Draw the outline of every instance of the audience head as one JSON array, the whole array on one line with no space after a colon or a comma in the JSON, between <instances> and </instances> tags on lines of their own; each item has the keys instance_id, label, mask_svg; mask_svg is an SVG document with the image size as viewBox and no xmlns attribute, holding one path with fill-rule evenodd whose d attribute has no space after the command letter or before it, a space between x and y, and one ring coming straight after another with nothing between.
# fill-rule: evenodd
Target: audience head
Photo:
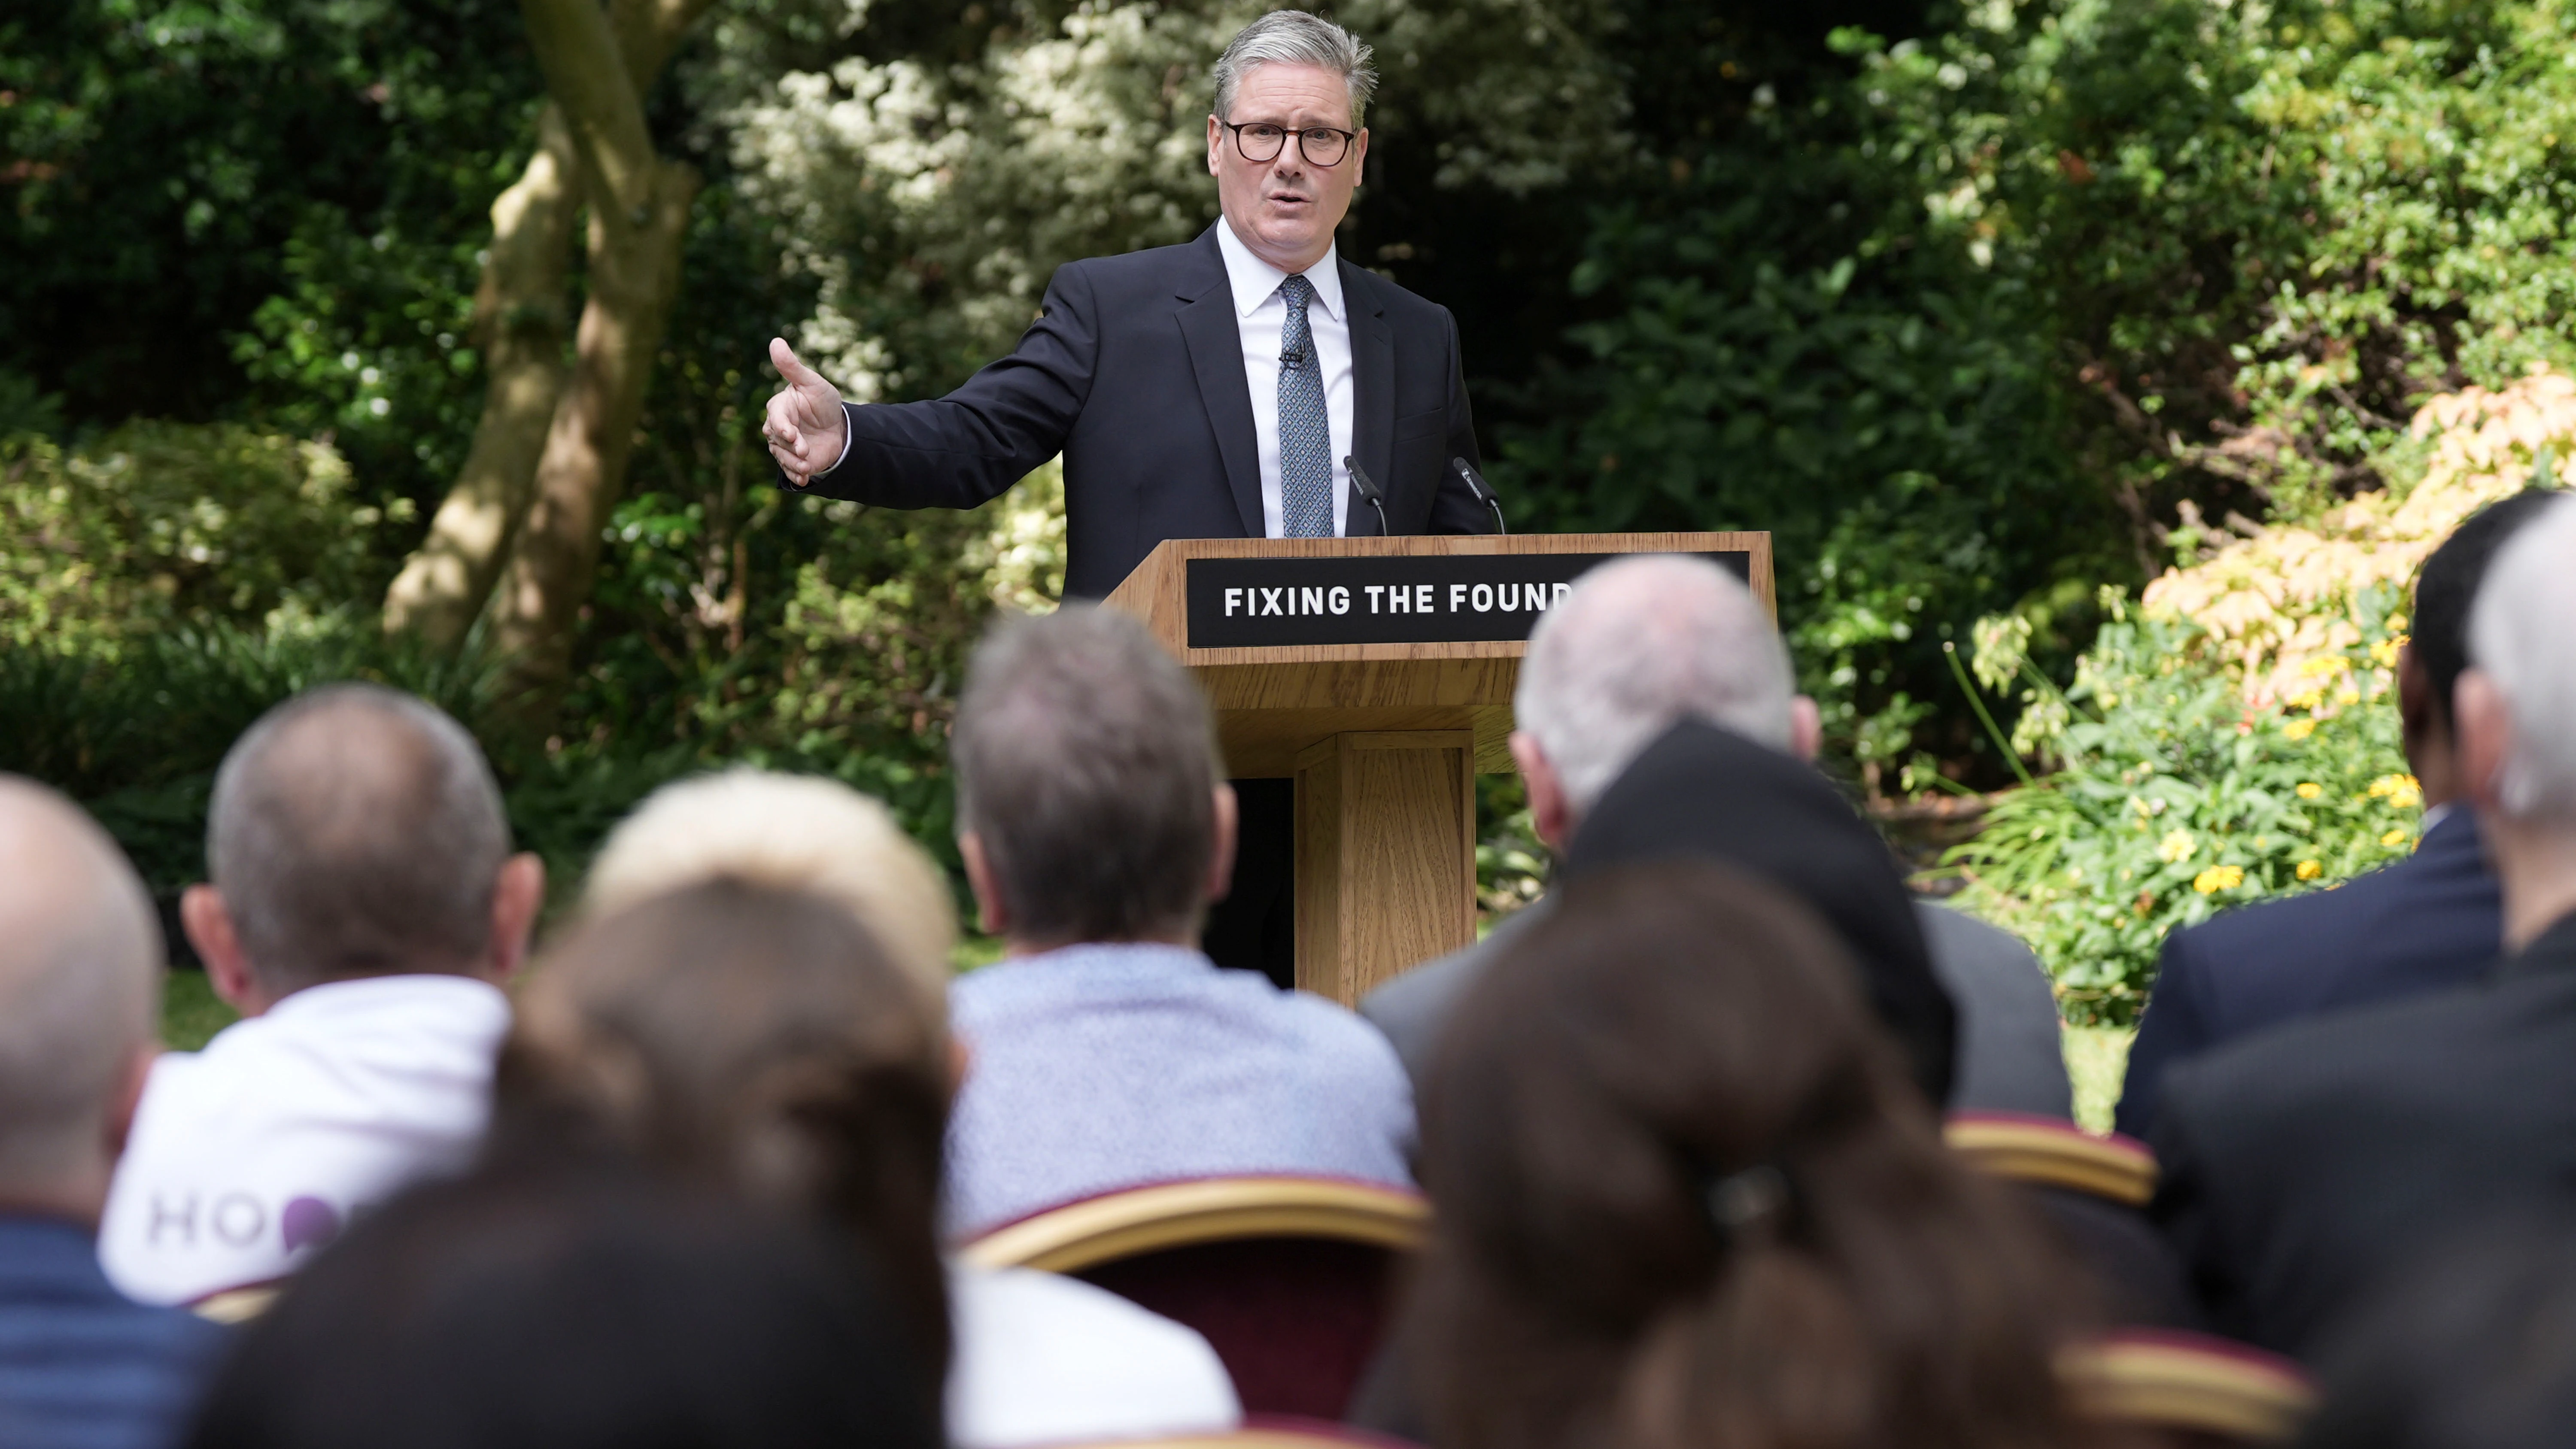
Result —
<instances>
[{"instance_id":1,"label":"audience head","mask_svg":"<svg viewBox=\"0 0 2576 1449\"><path fill-rule=\"evenodd\" d=\"M2461 675L2455 697L2463 791L2475 802L2504 894L2506 941L2517 949L2576 906L2576 727L2576 565L2576 501L2562 495L2553 498L2498 551L2472 609L2469 634L2471 667Z\"/></svg>"},{"instance_id":2,"label":"audience head","mask_svg":"<svg viewBox=\"0 0 2576 1449\"><path fill-rule=\"evenodd\" d=\"M808 891L843 903L911 976L937 1010L944 1001L956 931L954 908L941 870L877 801L829 778L739 767L661 787L611 833L586 876L584 914L600 918L657 895L720 876L783 889Z\"/></svg>"},{"instance_id":3,"label":"audience head","mask_svg":"<svg viewBox=\"0 0 2576 1449\"><path fill-rule=\"evenodd\" d=\"M541 1175L484 1175L425 1188L374 1213L314 1263L247 1333L218 1377L189 1442L198 1449L624 1449L647 1445L663 1449L934 1449L941 1438L899 1334L846 1248L818 1231L740 1203L625 1177L561 1170Z\"/></svg>"},{"instance_id":4,"label":"audience head","mask_svg":"<svg viewBox=\"0 0 2576 1449\"><path fill-rule=\"evenodd\" d=\"M1564 886L1554 909L1517 936L1465 1003L1443 1043L1426 1098L1422 1175L1438 1211L1413 1332L1438 1443L1463 1449L1592 1444L1626 1449L1913 1444L2056 1445L2067 1437L2050 1358L2061 1324L2039 1227L1945 1151L1936 1124L1862 1007L1845 951L1827 926L1783 892L1709 862L1663 861L1585 876Z\"/></svg>"},{"instance_id":5,"label":"audience head","mask_svg":"<svg viewBox=\"0 0 2576 1449\"><path fill-rule=\"evenodd\" d=\"M2322 1404L2299 1442L2306 1449L2551 1449L2565 1443L2576 1418L2576 1223L2560 1211L2486 1224L2395 1276L2334 1331L2320 1354Z\"/></svg>"},{"instance_id":6,"label":"audience head","mask_svg":"<svg viewBox=\"0 0 2576 1449\"><path fill-rule=\"evenodd\" d=\"M2443 804L2458 795L2455 760L2454 693L2459 676L2469 665L2469 621L2475 598L2499 548L2557 495L2545 490L2529 490L2491 504L2466 519L2423 561L2415 581L2410 637L2398 662L2399 702L2408 758L2429 805Z\"/></svg>"},{"instance_id":7,"label":"audience head","mask_svg":"<svg viewBox=\"0 0 2576 1449\"><path fill-rule=\"evenodd\" d=\"M641 1162L666 1175L822 1219L876 1260L883 1283L908 1317L919 1361L943 1370L949 1335L936 1235L937 1198L951 1077L946 1037L915 976L896 963L838 900L719 877L586 922L531 975L496 1073L492 1160L506 1164L596 1155Z\"/></svg>"},{"instance_id":8,"label":"audience head","mask_svg":"<svg viewBox=\"0 0 2576 1449\"><path fill-rule=\"evenodd\" d=\"M254 1016L297 990L341 979L409 973L458 974L499 981L517 970L544 893L544 868L534 855L514 855L498 787L474 739L453 719L416 697L372 685L340 684L309 691L268 711L230 749L216 778L207 830L211 885L192 888L182 901L182 920L220 995Z\"/></svg>"},{"instance_id":9,"label":"audience head","mask_svg":"<svg viewBox=\"0 0 2576 1449\"><path fill-rule=\"evenodd\" d=\"M1795 694L1790 659L1765 609L1744 584L1712 562L1678 556L1638 556L1607 563L1588 572L1532 632L1515 691L1513 751L1528 784L1534 819L1546 841L1561 848L1585 814L1632 759L1679 720L1695 717L1804 759L1815 753L1818 725L1813 702Z\"/></svg>"},{"instance_id":10,"label":"audience head","mask_svg":"<svg viewBox=\"0 0 2576 1449\"><path fill-rule=\"evenodd\" d=\"M95 1223L156 1045L163 940L146 889L114 842L69 800L19 776L0 776L0 1207Z\"/></svg>"},{"instance_id":11,"label":"audience head","mask_svg":"<svg viewBox=\"0 0 2576 1449\"><path fill-rule=\"evenodd\" d=\"M1597 802L1574 839L1563 873L1568 881L1633 862L1692 857L1720 861L1785 889L1835 930L1881 1023L1893 1035L1930 1103L1945 1102L1952 1082L1957 1032L1955 1007L1933 971L1912 900L1890 850L1875 832L1812 767L1727 729L1687 719L1647 747Z\"/></svg>"},{"instance_id":12,"label":"audience head","mask_svg":"<svg viewBox=\"0 0 2576 1449\"><path fill-rule=\"evenodd\" d=\"M1093 941L1195 941L1205 909L1227 886L1233 846L1235 802L1218 765L1209 707L1182 667L1126 615L1093 606L1068 606L1050 615L1012 620L995 629L973 656L953 735L961 850L988 928L1023 951Z\"/></svg>"}]
</instances>

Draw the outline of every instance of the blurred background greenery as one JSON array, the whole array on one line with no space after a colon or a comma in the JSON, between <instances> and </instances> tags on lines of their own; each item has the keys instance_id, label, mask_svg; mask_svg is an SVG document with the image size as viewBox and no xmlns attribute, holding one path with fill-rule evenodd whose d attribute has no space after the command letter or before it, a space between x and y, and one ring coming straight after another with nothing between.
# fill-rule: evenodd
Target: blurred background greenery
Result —
<instances>
[{"instance_id":1,"label":"blurred background greenery","mask_svg":"<svg viewBox=\"0 0 2576 1449\"><path fill-rule=\"evenodd\" d=\"M2311 705L2273 687L2221 604L2278 584L2246 555L2265 538L2359 539L2350 507L2387 520L2513 404L2480 402L2569 369L2576 126L2576 0L1349 0L1330 9L1378 46L1371 166L1342 249L1457 313L1489 467L1518 529L1767 528L1776 536L1783 624L1828 723L1828 768L1890 819L1920 796L2004 821L1946 860L1943 883L2035 940L2082 1018L2127 1019L2170 925L2269 891L2316 888L2386 858L2412 826L2379 684L2403 583L2364 563L2281 605L2291 631L2321 619L2343 671ZM637 80L656 155L697 180L625 440L580 477L597 518L597 566L559 578L536 631L469 578L450 634L385 605L473 471L513 345L563 393L602 240L579 236L577 174L534 284L515 272L544 155L547 88L509 0L65 0L0 18L0 765L61 783L109 821L167 902L196 873L209 772L234 733L270 701L325 677L383 678L439 699L487 740L520 831L569 887L605 825L660 780L734 758L829 772L887 798L928 846L950 859L944 733L965 648L994 609L1046 607L1061 583L1061 495L1050 472L977 514L902 514L780 495L756 439L769 335L788 335L857 397L934 396L1010 345L1060 262L1191 237L1215 214L1199 151L1208 58L1258 6L1197 0L693 0L669 62ZM1525 900L1544 868L1512 780L1485 782L1487 905ZM2529 402L2463 498L2553 479L2572 410ZM499 548L528 529L533 450L515 464ZM2458 510L2382 526L2369 548L2419 549Z\"/></svg>"}]
</instances>

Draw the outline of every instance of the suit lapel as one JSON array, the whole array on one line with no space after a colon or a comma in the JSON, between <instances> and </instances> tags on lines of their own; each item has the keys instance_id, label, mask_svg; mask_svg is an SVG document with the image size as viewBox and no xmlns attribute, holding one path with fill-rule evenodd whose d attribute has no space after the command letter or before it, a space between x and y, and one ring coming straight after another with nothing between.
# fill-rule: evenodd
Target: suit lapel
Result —
<instances>
[{"instance_id":1,"label":"suit lapel","mask_svg":"<svg viewBox=\"0 0 2576 1449\"><path fill-rule=\"evenodd\" d=\"M1353 453L1359 464L1385 497L1390 516L1398 515L1391 470L1394 403L1392 383L1394 343L1371 274L1343 259L1339 263L1353 352ZM1346 533L1360 533L1365 526L1376 522L1375 514L1353 486L1346 507Z\"/></svg>"},{"instance_id":2,"label":"suit lapel","mask_svg":"<svg viewBox=\"0 0 2576 1449\"><path fill-rule=\"evenodd\" d=\"M1212 226L1193 249L1196 265L1175 291L1186 304L1175 315L1191 359L1201 400L1217 440L1227 482L1243 522L1246 537L1261 538L1267 533L1262 504L1256 434L1232 292Z\"/></svg>"}]
</instances>

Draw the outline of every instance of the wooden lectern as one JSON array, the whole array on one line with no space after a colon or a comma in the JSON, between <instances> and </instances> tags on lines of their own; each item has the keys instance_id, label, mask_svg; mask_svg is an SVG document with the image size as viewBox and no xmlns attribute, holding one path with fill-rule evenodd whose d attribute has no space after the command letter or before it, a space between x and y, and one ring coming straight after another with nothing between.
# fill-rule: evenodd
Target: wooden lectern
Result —
<instances>
[{"instance_id":1,"label":"wooden lectern","mask_svg":"<svg viewBox=\"0 0 2576 1449\"><path fill-rule=\"evenodd\" d=\"M1769 535L1760 532L1179 540L1161 543L1104 602L1137 617L1189 667L1209 697L1230 776L1295 779L1296 984L1346 1004L1409 967L1475 941L1475 774L1508 772L1512 696L1528 631L1583 570L1616 554L1671 553L1708 556L1737 573L1776 615Z\"/></svg>"}]
</instances>

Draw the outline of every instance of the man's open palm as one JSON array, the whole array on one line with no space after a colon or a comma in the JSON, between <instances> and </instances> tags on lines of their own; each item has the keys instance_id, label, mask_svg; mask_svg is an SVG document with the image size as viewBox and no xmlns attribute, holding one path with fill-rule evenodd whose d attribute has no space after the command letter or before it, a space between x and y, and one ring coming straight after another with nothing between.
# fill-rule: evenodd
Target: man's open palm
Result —
<instances>
[{"instance_id":1,"label":"man's open palm","mask_svg":"<svg viewBox=\"0 0 2576 1449\"><path fill-rule=\"evenodd\" d=\"M803 488L814 474L832 468L839 460L845 448L847 424L840 395L826 379L805 365L783 339L774 338L770 344L770 358L786 385L767 404L763 433L772 454L792 484Z\"/></svg>"}]
</instances>

